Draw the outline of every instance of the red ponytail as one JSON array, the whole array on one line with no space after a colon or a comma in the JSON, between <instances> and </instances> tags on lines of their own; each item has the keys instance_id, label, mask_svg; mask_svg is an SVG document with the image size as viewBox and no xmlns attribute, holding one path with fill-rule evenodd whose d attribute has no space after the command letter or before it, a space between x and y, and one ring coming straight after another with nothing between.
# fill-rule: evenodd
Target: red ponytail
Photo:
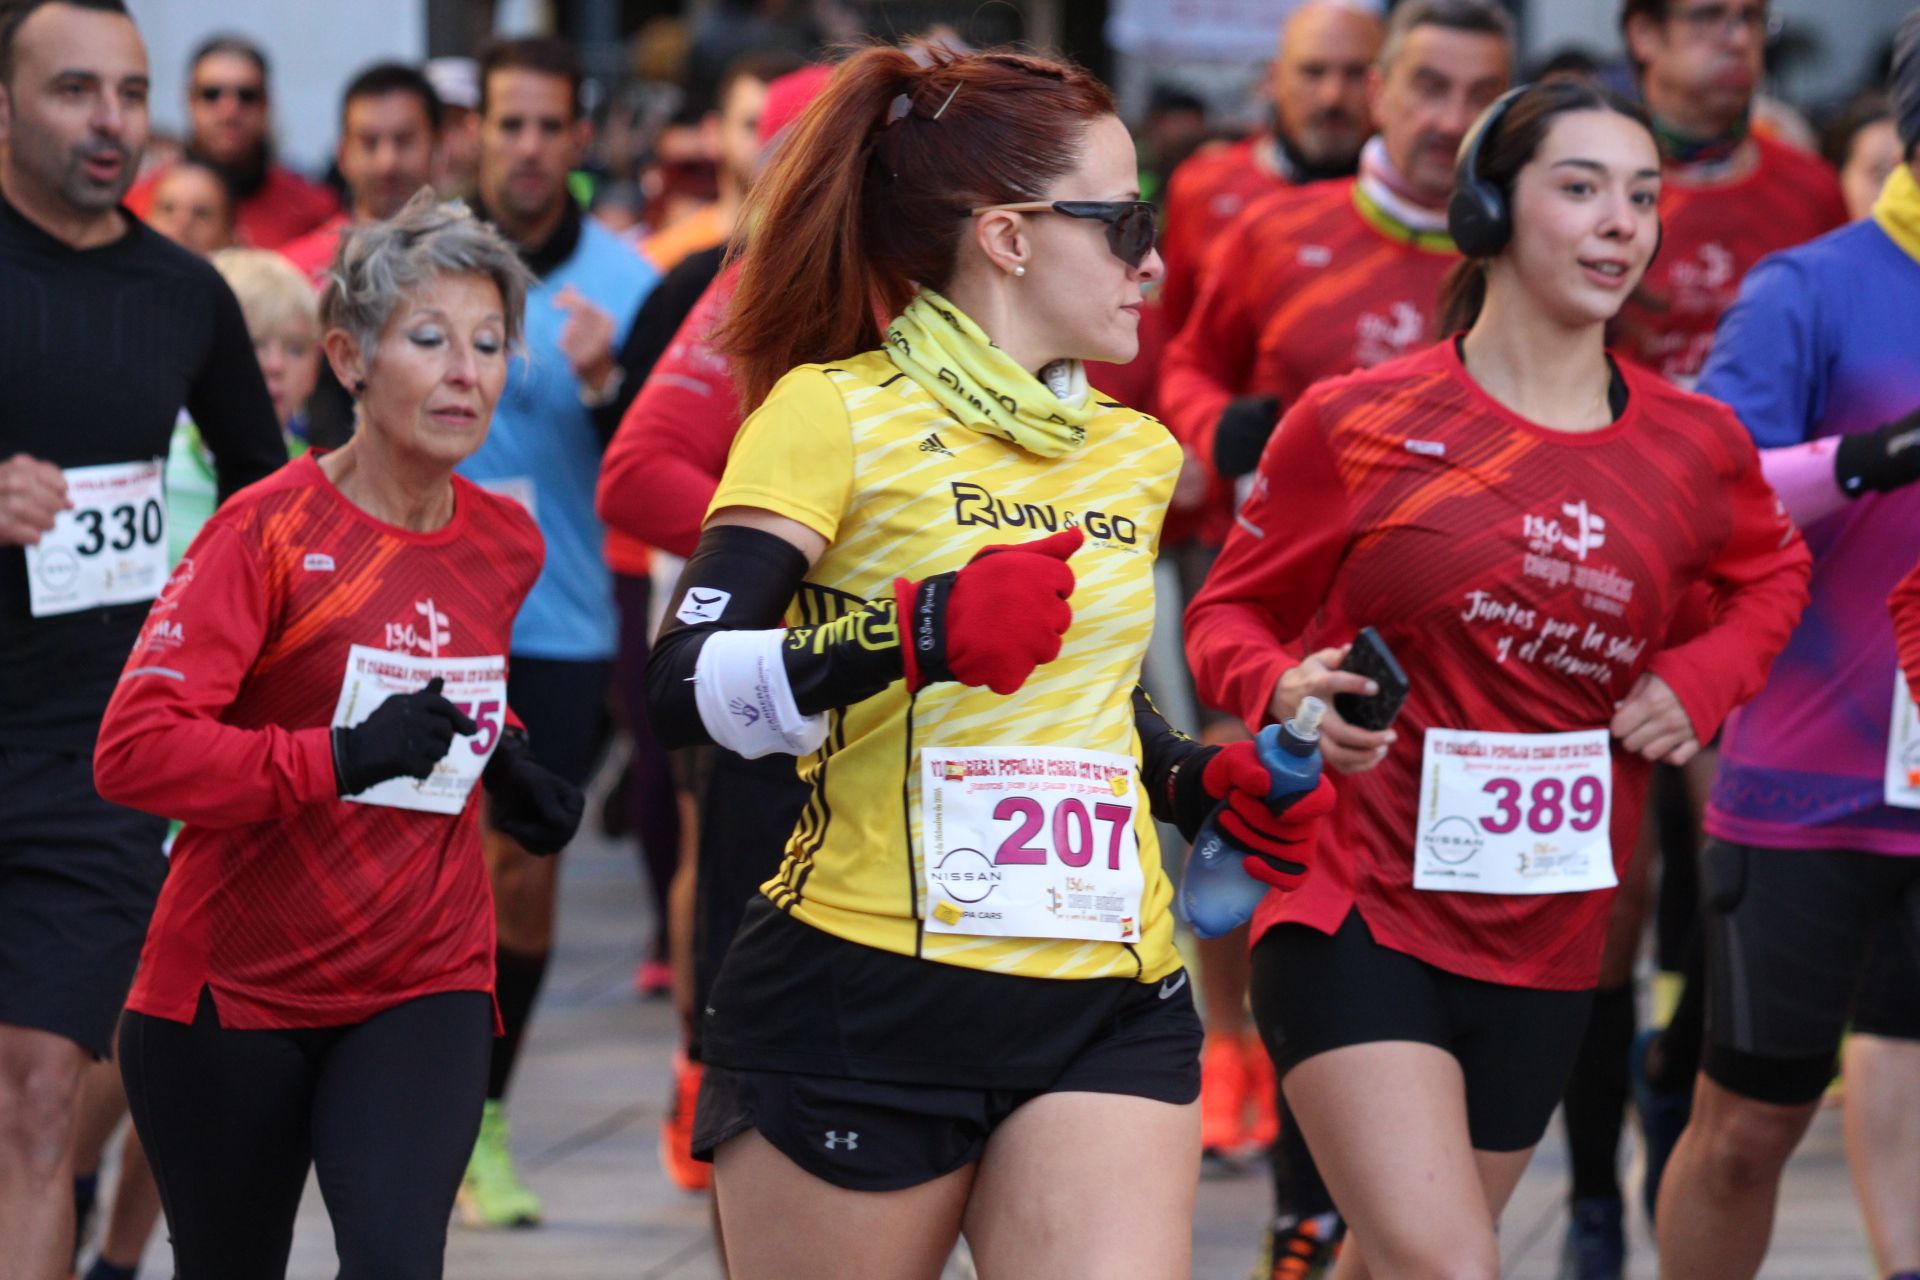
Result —
<instances>
[{"instance_id":1,"label":"red ponytail","mask_svg":"<svg viewBox=\"0 0 1920 1280\"><path fill-rule=\"evenodd\" d=\"M876 310L890 317L904 307L918 283L940 288L950 280L970 207L1035 199L1079 161L1087 124L1116 110L1111 94L1098 80L1071 64L1007 51L964 54L926 43L916 56L893 46L867 47L849 57L793 126L750 196L741 225L749 230L739 282L718 335L748 409L757 406L780 376L798 364L844 358L882 343Z\"/></svg>"}]
</instances>

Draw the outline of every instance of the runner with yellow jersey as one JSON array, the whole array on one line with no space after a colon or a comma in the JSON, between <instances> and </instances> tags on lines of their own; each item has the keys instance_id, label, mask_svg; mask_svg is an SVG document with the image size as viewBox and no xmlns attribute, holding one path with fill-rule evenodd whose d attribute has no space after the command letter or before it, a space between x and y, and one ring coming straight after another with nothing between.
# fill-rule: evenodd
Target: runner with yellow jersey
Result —
<instances>
[{"instance_id":1,"label":"runner with yellow jersey","mask_svg":"<svg viewBox=\"0 0 1920 1280\"><path fill-rule=\"evenodd\" d=\"M1138 200L1132 144L1105 88L1074 66L1012 53L957 54L865 49L842 64L755 192L752 240L722 339L752 413L743 426L649 669L650 707L667 745L709 742L750 757L792 754L810 795L779 870L750 908L709 997L695 1153L712 1159L730 1273L736 1277L935 1276L962 1231L982 1276L1186 1276L1198 1155L1198 1022L1178 953L1154 818L1194 831L1217 805L1252 874L1285 889L1306 875L1325 789L1276 814L1252 744L1204 748L1169 728L1137 687L1152 618L1152 563L1181 452L1157 421L1091 393L1080 361L1132 358L1143 286L1159 276L1152 208Z\"/></svg>"}]
</instances>

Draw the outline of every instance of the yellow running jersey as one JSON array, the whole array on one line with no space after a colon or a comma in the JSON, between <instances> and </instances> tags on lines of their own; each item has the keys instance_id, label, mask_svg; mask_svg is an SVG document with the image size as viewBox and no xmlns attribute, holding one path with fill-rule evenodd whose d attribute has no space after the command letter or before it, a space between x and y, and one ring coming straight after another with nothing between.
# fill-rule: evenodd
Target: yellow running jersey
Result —
<instances>
[{"instance_id":1,"label":"yellow running jersey","mask_svg":"<svg viewBox=\"0 0 1920 1280\"><path fill-rule=\"evenodd\" d=\"M988 545L1021 543L1078 525L1087 539L1069 563L1077 578L1062 652L1009 697L948 682L931 684L910 701L903 681L872 698L832 713L823 748L798 763L810 795L777 875L761 888L777 907L831 935L881 949L967 968L1047 978L1128 978L1153 982L1176 970L1170 885L1161 865L1154 821L1142 797L1130 815L1143 880L1138 918L1118 925L1132 941L955 933L927 927L931 912L951 925L960 915L944 897L929 908L928 856L922 840L922 752L964 747L1124 755L1133 777L1112 779L1114 793L1143 797L1132 698L1153 623L1153 568L1163 517L1181 462L1181 450L1158 420L1102 401L1081 446L1058 458L1044 458L962 424L879 350L829 365L800 366L787 374L741 428L710 511L741 505L771 511L806 525L830 542L788 610L788 625L824 625L864 601L891 595L896 577L914 580L957 569Z\"/></svg>"}]
</instances>

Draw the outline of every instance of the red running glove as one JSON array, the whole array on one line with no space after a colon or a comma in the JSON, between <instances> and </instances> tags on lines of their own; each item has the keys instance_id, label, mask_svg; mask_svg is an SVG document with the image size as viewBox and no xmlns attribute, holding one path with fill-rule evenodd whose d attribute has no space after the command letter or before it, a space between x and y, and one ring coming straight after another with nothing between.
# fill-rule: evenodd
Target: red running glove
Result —
<instances>
[{"instance_id":1,"label":"red running glove","mask_svg":"<svg viewBox=\"0 0 1920 1280\"><path fill-rule=\"evenodd\" d=\"M1008 696L1021 687L1037 666L1057 658L1072 616L1068 601L1076 579L1066 562L1084 541L1081 529L1073 528L1034 542L986 547L957 572L934 575L918 582L896 579L895 592L901 620L904 673L910 694L935 681L950 680Z\"/></svg>"},{"instance_id":2,"label":"red running glove","mask_svg":"<svg viewBox=\"0 0 1920 1280\"><path fill-rule=\"evenodd\" d=\"M1265 800L1273 782L1250 740L1223 746L1207 761L1200 780L1208 795L1226 805L1219 815L1219 826L1224 837L1247 855L1242 863L1249 876L1283 890L1297 889L1308 874L1317 843L1318 824L1334 808L1335 790L1324 773L1313 790L1288 796L1275 809Z\"/></svg>"}]
</instances>

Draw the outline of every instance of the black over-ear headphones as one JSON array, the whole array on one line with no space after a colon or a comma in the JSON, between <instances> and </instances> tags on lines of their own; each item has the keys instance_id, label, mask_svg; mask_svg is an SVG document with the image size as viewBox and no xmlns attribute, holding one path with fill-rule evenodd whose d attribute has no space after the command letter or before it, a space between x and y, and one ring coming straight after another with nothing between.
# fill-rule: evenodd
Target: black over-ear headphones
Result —
<instances>
[{"instance_id":1,"label":"black over-ear headphones","mask_svg":"<svg viewBox=\"0 0 1920 1280\"><path fill-rule=\"evenodd\" d=\"M1456 162L1455 179L1447 210L1447 230L1460 252L1469 259L1495 256L1511 239L1512 224L1509 200L1498 184L1479 175L1480 157L1484 145L1514 101L1533 86L1521 85L1506 91L1486 109L1464 139Z\"/></svg>"}]
</instances>

